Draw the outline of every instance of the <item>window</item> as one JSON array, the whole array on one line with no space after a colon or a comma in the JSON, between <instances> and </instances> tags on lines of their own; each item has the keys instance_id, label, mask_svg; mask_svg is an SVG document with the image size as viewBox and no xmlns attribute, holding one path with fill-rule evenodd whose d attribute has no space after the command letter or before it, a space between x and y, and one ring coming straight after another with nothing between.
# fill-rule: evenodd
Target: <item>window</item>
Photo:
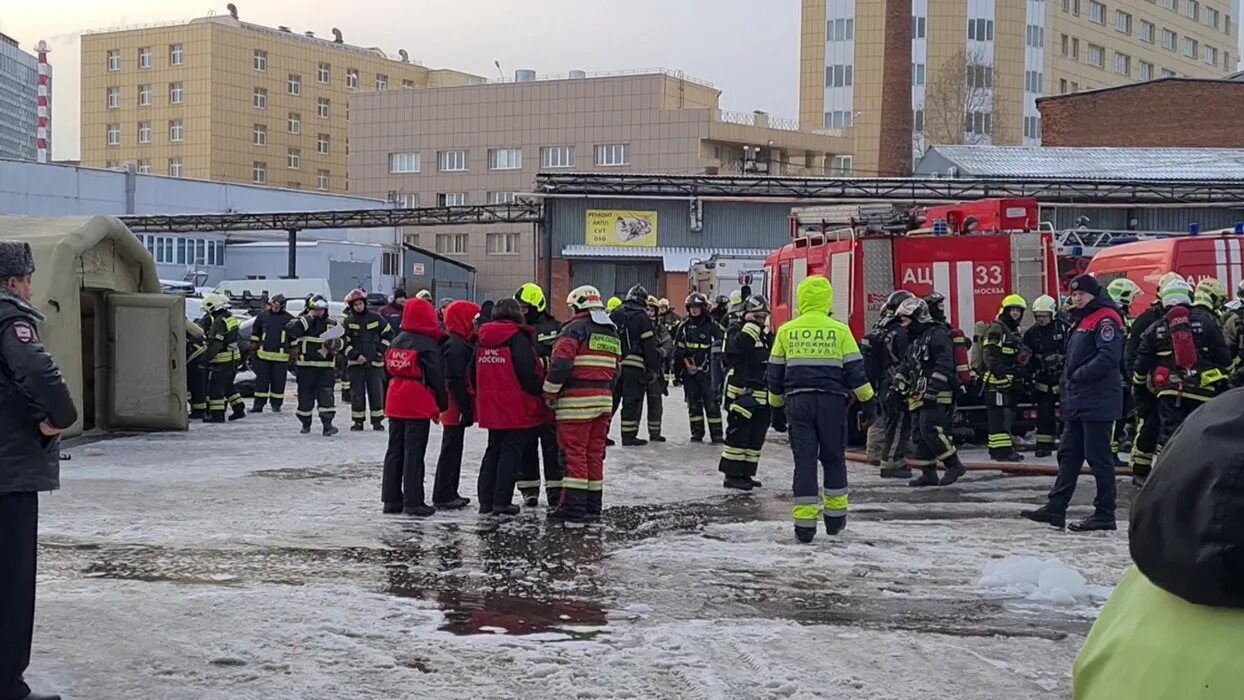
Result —
<instances>
[{"instance_id":1,"label":"window","mask_svg":"<svg viewBox=\"0 0 1244 700\"><path fill-rule=\"evenodd\" d=\"M121 54L120 50L109 50L107 53L107 70L111 72L121 71Z\"/></svg>"},{"instance_id":2,"label":"window","mask_svg":"<svg viewBox=\"0 0 1244 700\"><path fill-rule=\"evenodd\" d=\"M1061 55L1065 57L1070 56L1070 37L1066 34L1061 34L1060 45Z\"/></svg>"},{"instance_id":3,"label":"window","mask_svg":"<svg viewBox=\"0 0 1244 700\"><path fill-rule=\"evenodd\" d=\"M403 153L389 153L389 163L390 173L419 173L421 170L421 154L418 152L407 152Z\"/></svg>"},{"instance_id":4,"label":"window","mask_svg":"<svg viewBox=\"0 0 1244 700\"><path fill-rule=\"evenodd\" d=\"M1145 20L1141 20L1140 25L1140 32L1139 34L1141 41L1152 44L1155 42L1155 25Z\"/></svg>"},{"instance_id":5,"label":"window","mask_svg":"<svg viewBox=\"0 0 1244 700\"><path fill-rule=\"evenodd\" d=\"M253 128L253 145L263 147L267 145L267 134L266 125L260 124L255 124Z\"/></svg>"},{"instance_id":6,"label":"window","mask_svg":"<svg viewBox=\"0 0 1244 700\"><path fill-rule=\"evenodd\" d=\"M1079 91L1079 84L1075 81L1071 81L1069 89L1073 93Z\"/></svg>"},{"instance_id":7,"label":"window","mask_svg":"<svg viewBox=\"0 0 1244 700\"><path fill-rule=\"evenodd\" d=\"M289 112L288 117L288 133L293 134L301 134L301 117L300 113Z\"/></svg>"},{"instance_id":8,"label":"window","mask_svg":"<svg viewBox=\"0 0 1244 700\"><path fill-rule=\"evenodd\" d=\"M1176 72L1166 68L1162 68L1162 78L1176 77Z\"/></svg>"},{"instance_id":9,"label":"window","mask_svg":"<svg viewBox=\"0 0 1244 700\"><path fill-rule=\"evenodd\" d=\"M1027 25L1026 32L1026 42L1029 47L1040 48L1044 48L1044 27L1036 25Z\"/></svg>"},{"instance_id":10,"label":"window","mask_svg":"<svg viewBox=\"0 0 1244 700\"><path fill-rule=\"evenodd\" d=\"M266 162L253 162L252 179L253 183L258 184L266 184L267 182Z\"/></svg>"},{"instance_id":11,"label":"window","mask_svg":"<svg viewBox=\"0 0 1244 700\"><path fill-rule=\"evenodd\" d=\"M1207 25L1215 29L1219 29L1220 25L1220 12L1216 9L1207 7L1205 21Z\"/></svg>"},{"instance_id":12,"label":"window","mask_svg":"<svg viewBox=\"0 0 1244 700\"><path fill-rule=\"evenodd\" d=\"M511 191L493 191L488 193L488 203L493 204L506 204L514 202L515 197L515 193Z\"/></svg>"},{"instance_id":13,"label":"window","mask_svg":"<svg viewBox=\"0 0 1244 700\"><path fill-rule=\"evenodd\" d=\"M1024 138L1037 139L1041 138L1040 127L1040 117L1036 116L1026 116L1024 119Z\"/></svg>"},{"instance_id":14,"label":"window","mask_svg":"<svg viewBox=\"0 0 1244 700\"><path fill-rule=\"evenodd\" d=\"M1068 91L1068 83L1066 79L1059 79L1059 94L1066 94Z\"/></svg>"},{"instance_id":15,"label":"window","mask_svg":"<svg viewBox=\"0 0 1244 700\"><path fill-rule=\"evenodd\" d=\"M1164 49L1171 51L1177 51L1177 37L1176 33L1170 30L1164 29L1162 33L1162 44Z\"/></svg>"},{"instance_id":16,"label":"window","mask_svg":"<svg viewBox=\"0 0 1244 700\"><path fill-rule=\"evenodd\" d=\"M1114 69L1117 74L1130 77L1131 73L1131 57L1127 55L1115 52L1115 65Z\"/></svg>"},{"instance_id":17,"label":"window","mask_svg":"<svg viewBox=\"0 0 1244 700\"><path fill-rule=\"evenodd\" d=\"M519 234L515 233L488 233L486 237L486 250L488 254L518 254Z\"/></svg>"},{"instance_id":18,"label":"window","mask_svg":"<svg viewBox=\"0 0 1244 700\"><path fill-rule=\"evenodd\" d=\"M1153 78L1153 64L1142 61L1140 61L1138 68L1139 69L1138 76L1139 80L1143 81L1152 80Z\"/></svg>"},{"instance_id":19,"label":"window","mask_svg":"<svg viewBox=\"0 0 1244 700\"><path fill-rule=\"evenodd\" d=\"M968 19L968 39L979 41L993 41L994 37L994 21L985 19Z\"/></svg>"},{"instance_id":20,"label":"window","mask_svg":"<svg viewBox=\"0 0 1244 700\"><path fill-rule=\"evenodd\" d=\"M1165 8L1173 11L1177 11L1177 0L1161 0L1161 5Z\"/></svg>"},{"instance_id":21,"label":"window","mask_svg":"<svg viewBox=\"0 0 1244 700\"><path fill-rule=\"evenodd\" d=\"M993 79L994 75L992 67L973 63L967 67L967 83L969 88L978 89L989 89L993 87Z\"/></svg>"},{"instance_id":22,"label":"window","mask_svg":"<svg viewBox=\"0 0 1244 700\"><path fill-rule=\"evenodd\" d=\"M1185 3L1184 13L1185 17L1195 21L1199 21L1200 11L1198 0L1187 0Z\"/></svg>"},{"instance_id":23,"label":"window","mask_svg":"<svg viewBox=\"0 0 1244 700\"><path fill-rule=\"evenodd\" d=\"M108 124L106 130L106 142L108 146L119 146L121 142L121 132L119 124Z\"/></svg>"},{"instance_id":24,"label":"window","mask_svg":"<svg viewBox=\"0 0 1244 700\"><path fill-rule=\"evenodd\" d=\"M1089 13L1090 21L1095 22L1093 23L1104 25L1106 21L1106 8L1104 4L1094 0L1090 0L1089 5Z\"/></svg>"},{"instance_id":25,"label":"window","mask_svg":"<svg viewBox=\"0 0 1244 700\"><path fill-rule=\"evenodd\" d=\"M923 16L913 16L913 38L922 39L927 37L927 18Z\"/></svg>"},{"instance_id":26,"label":"window","mask_svg":"<svg viewBox=\"0 0 1244 700\"><path fill-rule=\"evenodd\" d=\"M920 133L924 131L925 127L925 113L924 109L913 110L913 131Z\"/></svg>"},{"instance_id":27,"label":"window","mask_svg":"<svg viewBox=\"0 0 1244 700\"><path fill-rule=\"evenodd\" d=\"M437 206L459 206L467 204L467 194L462 192L457 192L453 193L437 193Z\"/></svg>"},{"instance_id":28,"label":"window","mask_svg":"<svg viewBox=\"0 0 1244 700\"><path fill-rule=\"evenodd\" d=\"M321 155L328 155L330 152L330 135L321 133L317 137L317 152Z\"/></svg>"},{"instance_id":29,"label":"window","mask_svg":"<svg viewBox=\"0 0 1244 700\"><path fill-rule=\"evenodd\" d=\"M346 80L346 85L347 89L357 89L359 85L359 73L358 69L347 69Z\"/></svg>"},{"instance_id":30,"label":"window","mask_svg":"<svg viewBox=\"0 0 1244 700\"><path fill-rule=\"evenodd\" d=\"M109 87L106 92L106 103L108 109L119 109L121 101L121 93L120 88L114 87Z\"/></svg>"},{"instance_id":31,"label":"window","mask_svg":"<svg viewBox=\"0 0 1244 700\"><path fill-rule=\"evenodd\" d=\"M319 170L317 173L317 189L321 191L329 191L330 175L330 171L326 170Z\"/></svg>"},{"instance_id":32,"label":"window","mask_svg":"<svg viewBox=\"0 0 1244 700\"><path fill-rule=\"evenodd\" d=\"M1074 60L1078 60L1079 56L1079 47L1080 43L1078 38L1073 37L1071 41L1071 52L1070 57Z\"/></svg>"},{"instance_id":33,"label":"window","mask_svg":"<svg viewBox=\"0 0 1244 700\"><path fill-rule=\"evenodd\" d=\"M598 166L621 166L629 164L629 144L608 144L606 145L597 145L595 149L595 164Z\"/></svg>"},{"instance_id":34,"label":"window","mask_svg":"<svg viewBox=\"0 0 1244 700\"><path fill-rule=\"evenodd\" d=\"M182 120L173 120L169 122L169 138L170 142L179 142L183 141L184 133L184 128Z\"/></svg>"},{"instance_id":35,"label":"window","mask_svg":"<svg viewBox=\"0 0 1244 700\"><path fill-rule=\"evenodd\" d=\"M1105 48L1089 43L1087 53L1087 62L1096 67L1103 68L1105 64Z\"/></svg>"},{"instance_id":36,"label":"window","mask_svg":"<svg viewBox=\"0 0 1244 700\"><path fill-rule=\"evenodd\" d=\"M403 79L402 84L402 88L405 90L414 89L415 85L414 81L409 79Z\"/></svg>"},{"instance_id":37,"label":"window","mask_svg":"<svg viewBox=\"0 0 1244 700\"><path fill-rule=\"evenodd\" d=\"M150 122L140 122L138 125L138 142L141 144L147 144L151 143L151 127Z\"/></svg>"},{"instance_id":38,"label":"window","mask_svg":"<svg viewBox=\"0 0 1244 700\"><path fill-rule=\"evenodd\" d=\"M328 119L330 116L330 107L331 103L328 98L318 98L317 103L317 115L319 118Z\"/></svg>"},{"instance_id":39,"label":"window","mask_svg":"<svg viewBox=\"0 0 1244 700\"><path fill-rule=\"evenodd\" d=\"M1195 59L1198 55L1198 41L1190 37L1184 37L1184 56Z\"/></svg>"},{"instance_id":40,"label":"window","mask_svg":"<svg viewBox=\"0 0 1244 700\"><path fill-rule=\"evenodd\" d=\"M1126 12L1116 11L1116 30L1121 33L1129 35L1132 33L1132 16Z\"/></svg>"},{"instance_id":41,"label":"window","mask_svg":"<svg viewBox=\"0 0 1244 700\"><path fill-rule=\"evenodd\" d=\"M1032 93L1041 94L1043 83L1043 73L1036 71L1025 71L1025 91Z\"/></svg>"},{"instance_id":42,"label":"window","mask_svg":"<svg viewBox=\"0 0 1244 700\"><path fill-rule=\"evenodd\" d=\"M182 83L169 83L169 100L170 104L182 104L184 100L184 89Z\"/></svg>"},{"instance_id":43,"label":"window","mask_svg":"<svg viewBox=\"0 0 1244 700\"><path fill-rule=\"evenodd\" d=\"M850 110L837 110L825 113L825 129L831 129L850 128L853 124L853 112Z\"/></svg>"},{"instance_id":44,"label":"window","mask_svg":"<svg viewBox=\"0 0 1244 700\"><path fill-rule=\"evenodd\" d=\"M844 87L853 85L853 65L849 64L836 64L838 65L826 66L826 87Z\"/></svg>"},{"instance_id":45,"label":"window","mask_svg":"<svg viewBox=\"0 0 1244 700\"><path fill-rule=\"evenodd\" d=\"M853 156L849 155L838 155L833 158L831 162L831 174L836 175L850 175L853 170Z\"/></svg>"},{"instance_id":46,"label":"window","mask_svg":"<svg viewBox=\"0 0 1244 700\"><path fill-rule=\"evenodd\" d=\"M398 252L390 251L384 251L382 254L382 275L388 275L392 276L401 274L400 267L401 257Z\"/></svg>"},{"instance_id":47,"label":"window","mask_svg":"<svg viewBox=\"0 0 1244 700\"><path fill-rule=\"evenodd\" d=\"M179 66L184 64L184 48L182 44L173 44L169 46L169 61L171 66Z\"/></svg>"},{"instance_id":48,"label":"window","mask_svg":"<svg viewBox=\"0 0 1244 700\"><path fill-rule=\"evenodd\" d=\"M521 149L515 148L501 148L489 150L489 166L490 170L514 170L521 169L522 165L522 160Z\"/></svg>"},{"instance_id":49,"label":"window","mask_svg":"<svg viewBox=\"0 0 1244 700\"><path fill-rule=\"evenodd\" d=\"M1205 63L1212 66L1216 66L1218 62L1218 50L1215 48L1207 45L1203 47L1203 59Z\"/></svg>"},{"instance_id":50,"label":"window","mask_svg":"<svg viewBox=\"0 0 1244 700\"><path fill-rule=\"evenodd\" d=\"M827 21L827 40L832 41L844 41L853 40L854 36L854 19L849 18L845 19L841 18Z\"/></svg>"},{"instance_id":51,"label":"window","mask_svg":"<svg viewBox=\"0 0 1244 700\"><path fill-rule=\"evenodd\" d=\"M139 106L151 106L152 102L152 91L150 85L140 85L138 99Z\"/></svg>"},{"instance_id":52,"label":"window","mask_svg":"<svg viewBox=\"0 0 1244 700\"><path fill-rule=\"evenodd\" d=\"M983 135L988 135L992 133L992 114L988 112L975 111L971 111L967 113L965 120L965 131L970 134Z\"/></svg>"},{"instance_id":53,"label":"window","mask_svg":"<svg viewBox=\"0 0 1244 700\"><path fill-rule=\"evenodd\" d=\"M460 233L458 234L437 234L436 239L436 252L443 254L464 254L467 252L468 240L468 234Z\"/></svg>"},{"instance_id":54,"label":"window","mask_svg":"<svg viewBox=\"0 0 1244 700\"><path fill-rule=\"evenodd\" d=\"M541 168L570 168L575 166L575 146L556 146L541 148Z\"/></svg>"},{"instance_id":55,"label":"window","mask_svg":"<svg viewBox=\"0 0 1244 700\"><path fill-rule=\"evenodd\" d=\"M300 169L301 159L301 154L300 149L294 148L287 148L287 169L296 170Z\"/></svg>"},{"instance_id":56,"label":"window","mask_svg":"<svg viewBox=\"0 0 1244 700\"><path fill-rule=\"evenodd\" d=\"M118 161L114 160L105 160L105 168L110 170L119 168Z\"/></svg>"},{"instance_id":57,"label":"window","mask_svg":"<svg viewBox=\"0 0 1244 700\"><path fill-rule=\"evenodd\" d=\"M183 237L177 237L177 253L176 264L187 264L187 257L186 253L188 240ZM192 251L193 249L193 241L189 241L189 245Z\"/></svg>"},{"instance_id":58,"label":"window","mask_svg":"<svg viewBox=\"0 0 1244 700\"><path fill-rule=\"evenodd\" d=\"M1223 54L1223 61L1222 66L1224 70L1229 70L1231 65L1230 60L1230 52L1224 49Z\"/></svg>"},{"instance_id":59,"label":"window","mask_svg":"<svg viewBox=\"0 0 1244 700\"><path fill-rule=\"evenodd\" d=\"M921 63L913 63L912 72L914 85L921 86L925 84L925 64Z\"/></svg>"},{"instance_id":60,"label":"window","mask_svg":"<svg viewBox=\"0 0 1244 700\"><path fill-rule=\"evenodd\" d=\"M1071 11L1074 16L1080 16L1081 0L1072 0L1072 9Z\"/></svg>"},{"instance_id":61,"label":"window","mask_svg":"<svg viewBox=\"0 0 1244 700\"><path fill-rule=\"evenodd\" d=\"M167 175L174 177L182 177L183 173L183 163L181 157L174 157L168 159L168 166Z\"/></svg>"},{"instance_id":62,"label":"window","mask_svg":"<svg viewBox=\"0 0 1244 700\"><path fill-rule=\"evenodd\" d=\"M467 156L467 151L463 150L458 150L454 151L442 151L438 152L438 170L443 172L462 171L468 171Z\"/></svg>"},{"instance_id":63,"label":"window","mask_svg":"<svg viewBox=\"0 0 1244 700\"><path fill-rule=\"evenodd\" d=\"M136 173L140 174L150 174L151 168L150 160L140 159L137 163Z\"/></svg>"},{"instance_id":64,"label":"window","mask_svg":"<svg viewBox=\"0 0 1244 700\"><path fill-rule=\"evenodd\" d=\"M260 72L266 72L268 61L268 55L266 51L255 48L253 56L253 70Z\"/></svg>"},{"instance_id":65,"label":"window","mask_svg":"<svg viewBox=\"0 0 1244 700\"><path fill-rule=\"evenodd\" d=\"M418 193L392 193L392 200L395 205L400 208L417 208L419 205Z\"/></svg>"},{"instance_id":66,"label":"window","mask_svg":"<svg viewBox=\"0 0 1244 700\"><path fill-rule=\"evenodd\" d=\"M376 79L376 91L383 91L387 90L388 80L388 76L380 74L377 74Z\"/></svg>"},{"instance_id":67,"label":"window","mask_svg":"<svg viewBox=\"0 0 1244 700\"><path fill-rule=\"evenodd\" d=\"M149 69L153 67L153 55L151 47L141 47L138 52L138 67L141 69Z\"/></svg>"},{"instance_id":68,"label":"window","mask_svg":"<svg viewBox=\"0 0 1244 700\"><path fill-rule=\"evenodd\" d=\"M264 88L254 88L253 99L253 105L255 109L266 110L268 101L268 91Z\"/></svg>"},{"instance_id":69,"label":"window","mask_svg":"<svg viewBox=\"0 0 1244 700\"><path fill-rule=\"evenodd\" d=\"M295 96L301 95L301 78L299 74L289 74L288 77L287 86L288 94Z\"/></svg>"}]
</instances>

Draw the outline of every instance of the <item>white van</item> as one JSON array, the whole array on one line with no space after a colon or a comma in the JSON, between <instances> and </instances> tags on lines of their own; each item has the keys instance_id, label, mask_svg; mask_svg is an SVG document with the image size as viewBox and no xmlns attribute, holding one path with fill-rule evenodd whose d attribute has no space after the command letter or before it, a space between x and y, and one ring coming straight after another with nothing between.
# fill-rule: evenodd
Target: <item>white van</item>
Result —
<instances>
[{"instance_id":1,"label":"white van","mask_svg":"<svg viewBox=\"0 0 1244 700\"><path fill-rule=\"evenodd\" d=\"M219 283L213 291L229 296L242 297L246 291L253 297L284 295L288 299L302 299L313 294L320 294L326 299L332 299L330 287L327 279L319 278L278 279L258 279L226 280Z\"/></svg>"}]
</instances>

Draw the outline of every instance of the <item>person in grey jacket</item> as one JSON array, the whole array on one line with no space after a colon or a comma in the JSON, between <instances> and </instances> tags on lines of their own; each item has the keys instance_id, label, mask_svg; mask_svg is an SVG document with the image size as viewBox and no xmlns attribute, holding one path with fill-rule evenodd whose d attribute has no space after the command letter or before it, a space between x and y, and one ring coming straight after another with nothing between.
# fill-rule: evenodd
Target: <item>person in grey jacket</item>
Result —
<instances>
[{"instance_id":1,"label":"person in grey jacket","mask_svg":"<svg viewBox=\"0 0 1244 700\"><path fill-rule=\"evenodd\" d=\"M59 489L59 434L77 421L78 415L68 388L52 357L45 351L38 336L37 324L44 317L31 306L34 259L29 244L24 242L0 241L0 700L59 700L59 696L33 693L22 678L30 660L35 605L38 493Z\"/></svg>"}]
</instances>

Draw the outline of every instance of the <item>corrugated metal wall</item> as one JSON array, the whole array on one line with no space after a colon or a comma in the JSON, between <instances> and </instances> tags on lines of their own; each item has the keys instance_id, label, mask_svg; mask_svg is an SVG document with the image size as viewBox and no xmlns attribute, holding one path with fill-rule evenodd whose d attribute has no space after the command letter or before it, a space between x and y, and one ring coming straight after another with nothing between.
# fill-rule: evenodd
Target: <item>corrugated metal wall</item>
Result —
<instances>
[{"instance_id":1,"label":"corrugated metal wall","mask_svg":"<svg viewBox=\"0 0 1244 700\"><path fill-rule=\"evenodd\" d=\"M554 257L560 257L561 250L567 245L583 245L586 241L586 212L590 209L656 211L658 215L658 246L665 247L723 248L777 248L789 241L788 218L792 205L788 203L727 202L703 201L703 231L691 232L689 202L685 200L622 199L616 198L550 198L545 200Z\"/></svg>"},{"instance_id":2,"label":"corrugated metal wall","mask_svg":"<svg viewBox=\"0 0 1244 700\"><path fill-rule=\"evenodd\" d=\"M1244 221L1244 209L1202 208L1138 208L1050 207L1041 208L1041 221L1051 221L1057 230L1075 228L1077 217L1086 216L1090 219L1088 227L1092 229L1186 232L1190 223L1198 223L1202 231L1233 227L1236 221ZM1137 220L1134 227L1128 226L1131 219Z\"/></svg>"}]
</instances>

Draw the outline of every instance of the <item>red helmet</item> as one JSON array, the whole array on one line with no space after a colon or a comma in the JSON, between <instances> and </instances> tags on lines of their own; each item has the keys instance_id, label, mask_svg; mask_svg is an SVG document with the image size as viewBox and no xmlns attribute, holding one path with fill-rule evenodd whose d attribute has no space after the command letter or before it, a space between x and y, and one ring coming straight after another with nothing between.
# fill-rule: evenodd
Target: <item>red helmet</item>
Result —
<instances>
[{"instance_id":1,"label":"red helmet","mask_svg":"<svg viewBox=\"0 0 1244 700\"><path fill-rule=\"evenodd\" d=\"M347 294L344 300L346 305L349 306L358 301L367 301L367 293L361 289L354 289Z\"/></svg>"}]
</instances>

